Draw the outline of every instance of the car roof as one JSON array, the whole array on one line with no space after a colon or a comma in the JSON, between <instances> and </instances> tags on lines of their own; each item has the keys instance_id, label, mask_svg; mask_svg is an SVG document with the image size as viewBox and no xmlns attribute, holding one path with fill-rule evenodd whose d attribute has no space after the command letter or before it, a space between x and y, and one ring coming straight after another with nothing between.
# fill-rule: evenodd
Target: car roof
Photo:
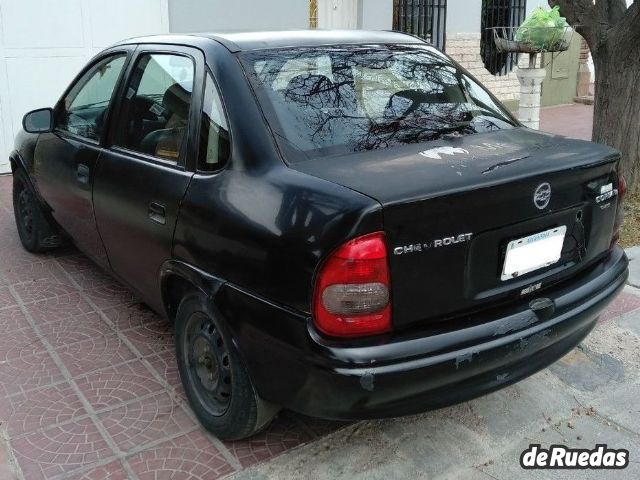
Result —
<instances>
[{"instance_id":1,"label":"car roof","mask_svg":"<svg viewBox=\"0 0 640 480\"><path fill-rule=\"evenodd\" d=\"M264 49L307 46L359 44L423 44L428 42L414 36L400 32L386 31L346 30L293 30L289 31L261 31L218 33L201 33L182 35L160 35L131 38L118 43L117 45L128 44L162 43L171 44L191 44L197 39L210 39L224 45L230 52L235 52Z\"/></svg>"}]
</instances>

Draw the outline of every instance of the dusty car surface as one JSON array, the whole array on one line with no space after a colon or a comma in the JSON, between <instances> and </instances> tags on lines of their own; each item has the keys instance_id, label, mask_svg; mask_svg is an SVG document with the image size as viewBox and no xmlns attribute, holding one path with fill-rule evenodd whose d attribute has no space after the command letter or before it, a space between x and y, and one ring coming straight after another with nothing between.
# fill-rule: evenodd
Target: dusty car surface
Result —
<instances>
[{"instance_id":1,"label":"dusty car surface","mask_svg":"<svg viewBox=\"0 0 640 480\"><path fill-rule=\"evenodd\" d=\"M450 58L416 37L390 32L311 32L307 31L148 37L126 40L102 52L79 74L54 108L27 113L12 156L16 226L25 249L39 253L69 241L136 291L147 304L175 322L177 362L188 399L202 424L221 438L244 438L266 426L280 407L328 419L358 419L404 415L459 402L509 385L549 365L579 343L594 326L600 313L625 284L628 260L617 243L625 184L618 172L619 153L604 146L524 129L498 101Z\"/></svg>"}]
</instances>

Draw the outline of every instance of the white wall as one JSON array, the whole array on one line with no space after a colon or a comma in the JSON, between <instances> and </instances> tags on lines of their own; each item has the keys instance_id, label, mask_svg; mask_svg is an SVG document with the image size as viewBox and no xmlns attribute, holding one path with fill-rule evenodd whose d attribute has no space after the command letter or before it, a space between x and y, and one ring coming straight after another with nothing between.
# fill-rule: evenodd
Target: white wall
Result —
<instances>
[{"instance_id":1,"label":"white wall","mask_svg":"<svg viewBox=\"0 0 640 480\"><path fill-rule=\"evenodd\" d=\"M360 9L361 3L357 0L318 0L318 28L323 29L358 29L361 22L360 15Z\"/></svg>"},{"instance_id":2,"label":"white wall","mask_svg":"<svg viewBox=\"0 0 640 480\"><path fill-rule=\"evenodd\" d=\"M215 31L268 30L291 29L301 29L308 28L309 20L309 4L307 0L169 0L170 31L176 33L210 32Z\"/></svg>"},{"instance_id":3,"label":"white wall","mask_svg":"<svg viewBox=\"0 0 640 480\"><path fill-rule=\"evenodd\" d=\"M393 0L362 0L362 17L361 28L368 30L391 30L393 23Z\"/></svg>"},{"instance_id":4,"label":"white wall","mask_svg":"<svg viewBox=\"0 0 640 480\"><path fill-rule=\"evenodd\" d=\"M481 11L481 0L448 0L447 5L447 33L468 33L480 31Z\"/></svg>"},{"instance_id":5,"label":"white wall","mask_svg":"<svg viewBox=\"0 0 640 480\"><path fill-rule=\"evenodd\" d=\"M168 32L168 0L0 0L0 172L8 169L8 155L13 146L13 139L20 128L23 114L35 108L53 106L67 85L92 56L113 43L124 38L143 34Z\"/></svg>"}]
</instances>

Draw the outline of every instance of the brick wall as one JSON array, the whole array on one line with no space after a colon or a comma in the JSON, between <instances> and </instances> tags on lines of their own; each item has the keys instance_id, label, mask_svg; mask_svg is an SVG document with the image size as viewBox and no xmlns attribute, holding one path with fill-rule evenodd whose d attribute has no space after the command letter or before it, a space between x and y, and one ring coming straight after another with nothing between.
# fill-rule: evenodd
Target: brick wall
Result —
<instances>
[{"instance_id":1,"label":"brick wall","mask_svg":"<svg viewBox=\"0 0 640 480\"><path fill-rule=\"evenodd\" d=\"M446 53L448 54L468 70L486 87L501 100L506 101L515 101L519 100L519 84L514 70L506 76L495 76L485 69L480 53L480 33L448 33L446 40ZM527 55L520 55L519 65L527 66L528 59Z\"/></svg>"}]
</instances>

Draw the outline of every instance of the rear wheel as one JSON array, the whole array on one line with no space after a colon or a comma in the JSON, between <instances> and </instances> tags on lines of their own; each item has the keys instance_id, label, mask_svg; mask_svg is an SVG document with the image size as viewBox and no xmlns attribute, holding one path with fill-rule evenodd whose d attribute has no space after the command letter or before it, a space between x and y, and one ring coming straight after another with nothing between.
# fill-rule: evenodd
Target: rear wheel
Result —
<instances>
[{"instance_id":1,"label":"rear wheel","mask_svg":"<svg viewBox=\"0 0 640 480\"><path fill-rule=\"evenodd\" d=\"M14 214L19 237L23 246L26 250L34 253L38 253L50 250L58 247L64 243L62 236L58 233L56 229L47 219L43 211L40 203L36 197L30 185L26 173L21 169L14 171L13 180L13 200Z\"/></svg>"},{"instance_id":2,"label":"rear wheel","mask_svg":"<svg viewBox=\"0 0 640 480\"><path fill-rule=\"evenodd\" d=\"M254 389L245 366L233 343L228 329L212 311L205 296L199 293L194 293L186 296L179 305L176 320L176 345L178 366L185 391L192 408L202 425L221 439L235 440L251 436L267 426L278 411L277 407L261 400Z\"/></svg>"}]
</instances>

